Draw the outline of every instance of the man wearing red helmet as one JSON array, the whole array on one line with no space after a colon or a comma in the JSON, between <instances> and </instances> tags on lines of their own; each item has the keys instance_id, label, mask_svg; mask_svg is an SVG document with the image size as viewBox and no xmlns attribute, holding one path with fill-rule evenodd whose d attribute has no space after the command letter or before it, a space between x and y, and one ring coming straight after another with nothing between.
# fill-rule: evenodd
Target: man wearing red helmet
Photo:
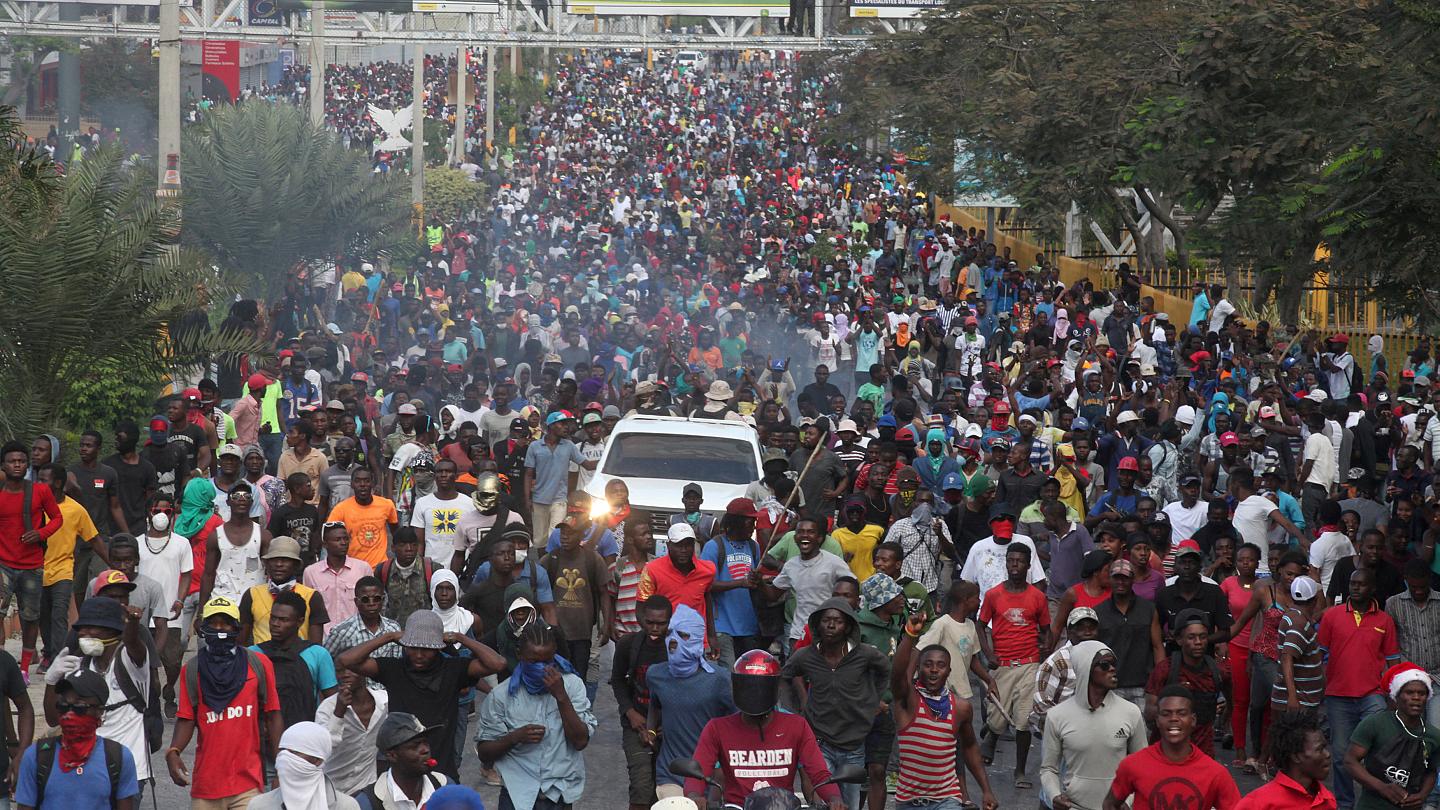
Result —
<instances>
[{"instance_id":1,"label":"man wearing red helmet","mask_svg":"<svg viewBox=\"0 0 1440 810\"><path fill-rule=\"evenodd\" d=\"M751 650L737 659L731 674L733 698L739 712L710 720L701 733L694 755L703 774L711 776L717 764L721 770L724 802L742 805L751 792L772 786L788 787L793 785L797 765L804 770L813 785L828 781L830 776L812 729L802 716L775 712L782 667L773 655L763 650ZM837 785L825 784L815 790L830 810L842 810L844 805ZM695 779L685 779L685 793L702 810L706 808L705 784Z\"/></svg>"}]
</instances>

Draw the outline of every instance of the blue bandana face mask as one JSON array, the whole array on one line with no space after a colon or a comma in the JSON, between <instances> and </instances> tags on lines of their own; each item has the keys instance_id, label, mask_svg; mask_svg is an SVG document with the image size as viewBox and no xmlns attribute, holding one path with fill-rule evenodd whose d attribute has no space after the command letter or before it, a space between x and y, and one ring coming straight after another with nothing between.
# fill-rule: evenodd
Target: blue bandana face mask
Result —
<instances>
[{"instance_id":1,"label":"blue bandana face mask","mask_svg":"<svg viewBox=\"0 0 1440 810\"><path fill-rule=\"evenodd\" d=\"M511 694L517 693L522 686L529 694L540 695L548 690L544 682L544 675L547 667L554 666L565 674L574 674L575 668L562 656L556 655L553 659L546 661L520 661L511 675L509 690Z\"/></svg>"}]
</instances>

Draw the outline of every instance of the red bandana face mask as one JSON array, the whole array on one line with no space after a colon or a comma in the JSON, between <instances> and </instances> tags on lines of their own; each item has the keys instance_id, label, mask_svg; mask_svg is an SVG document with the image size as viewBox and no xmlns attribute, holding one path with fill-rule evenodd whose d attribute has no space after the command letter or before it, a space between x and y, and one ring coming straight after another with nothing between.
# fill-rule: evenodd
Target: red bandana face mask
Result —
<instances>
[{"instance_id":1,"label":"red bandana face mask","mask_svg":"<svg viewBox=\"0 0 1440 810\"><path fill-rule=\"evenodd\" d=\"M89 713L82 714L68 712L58 719L61 730L61 743L58 759L61 770L68 772L73 771L88 761L97 739L96 734L102 719Z\"/></svg>"}]
</instances>

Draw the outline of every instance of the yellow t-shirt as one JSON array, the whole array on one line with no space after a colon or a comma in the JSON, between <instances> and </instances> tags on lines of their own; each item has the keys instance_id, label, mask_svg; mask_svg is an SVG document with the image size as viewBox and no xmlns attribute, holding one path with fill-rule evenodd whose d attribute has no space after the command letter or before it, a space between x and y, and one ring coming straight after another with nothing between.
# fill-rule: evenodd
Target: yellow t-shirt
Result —
<instances>
[{"instance_id":1,"label":"yellow t-shirt","mask_svg":"<svg viewBox=\"0 0 1440 810\"><path fill-rule=\"evenodd\" d=\"M841 546L847 559L847 563L855 577L863 584L875 572L872 559L875 546L883 539L884 530L879 525L867 524L858 532L853 532L843 525L833 530L831 535Z\"/></svg>"},{"instance_id":2,"label":"yellow t-shirt","mask_svg":"<svg viewBox=\"0 0 1440 810\"><path fill-rule=\"evenodd\" d=\"M67 497L59 506L62 518L62 526L47 540L43 567L42 586L48 586L73 579L74 555L77 542L85 542L97 535L98 531L84 507L75 498Z\"/></svg>"}]
</instances>

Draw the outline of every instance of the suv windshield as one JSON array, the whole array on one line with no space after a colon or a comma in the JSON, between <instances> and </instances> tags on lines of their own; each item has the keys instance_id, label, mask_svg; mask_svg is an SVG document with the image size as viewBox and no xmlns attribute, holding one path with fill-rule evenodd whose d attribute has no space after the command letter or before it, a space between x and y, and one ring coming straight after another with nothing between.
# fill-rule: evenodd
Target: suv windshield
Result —
<instances>
[{"instance_id":1,"label":"suv windshield","mask_svg":"<svg viewBox=\"0 0 1440 810\"><path fill-rule=\"evenodd\" d=\"M759 479L752 444L740 440L716 437L662 434L629 433L614 436L601 473L617 477L657 478L690 481L698 479L718 483L744 485Z\"/></svg>"}]
</instances>

